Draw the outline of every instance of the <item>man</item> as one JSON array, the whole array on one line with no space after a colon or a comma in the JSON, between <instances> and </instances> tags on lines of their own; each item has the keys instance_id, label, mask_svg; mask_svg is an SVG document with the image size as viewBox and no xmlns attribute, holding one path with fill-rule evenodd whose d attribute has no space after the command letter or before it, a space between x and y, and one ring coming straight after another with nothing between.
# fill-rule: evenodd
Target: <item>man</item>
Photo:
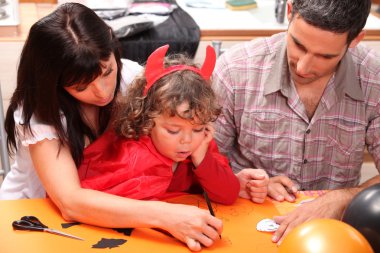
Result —
<instances>
[{"instance_id":1,"label":"man","mask_svg":"<svg viewBox=\"0 0 380 253\"><path fill-rule=\"evenodd\" d=\"M304 204L294 211L283 217L274 218L281 225L272 238L274 242L280 243L288 232L301 223L314 218L333 218L340 219L343 211L355 194L370 185L380 182L380 176L376 176L358 187L364 151L366 147L374 159L377 169L380 170L380 56L373 51L358 44L366 34L362 30L370 12L371 0L295 0L287 2L288 32L257 40L235 46L219 58L214 74L213 87L222 100L223 112L216 124L216 139L222 153L227 154L236 173L245 168L263 169L271 176L267 195L279 201L295 201L294 194L299 190L331 189L329 193L311 202Z\"/></svg>"}]
</instances>

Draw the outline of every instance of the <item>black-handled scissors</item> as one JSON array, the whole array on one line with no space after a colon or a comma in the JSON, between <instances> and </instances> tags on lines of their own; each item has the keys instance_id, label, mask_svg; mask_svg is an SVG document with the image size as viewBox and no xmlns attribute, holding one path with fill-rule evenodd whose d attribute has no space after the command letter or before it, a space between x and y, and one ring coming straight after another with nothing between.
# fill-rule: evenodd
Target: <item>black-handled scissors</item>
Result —
<instances>
[{"instance_id":1,"label":"black-handled scissors","mask_svg":"<svg viewBox=\"0 0 380 253\"><path fill-rule=\"evenodd\" d=\"M37 217L33 216L24 216L19 220L17 220L12 223L13 229L17 230L38 231L51 233L71 238L81 240L85 240L83 239L66 233L53 229L49 228L40 221Z\"/></svg>"}]
</instances>

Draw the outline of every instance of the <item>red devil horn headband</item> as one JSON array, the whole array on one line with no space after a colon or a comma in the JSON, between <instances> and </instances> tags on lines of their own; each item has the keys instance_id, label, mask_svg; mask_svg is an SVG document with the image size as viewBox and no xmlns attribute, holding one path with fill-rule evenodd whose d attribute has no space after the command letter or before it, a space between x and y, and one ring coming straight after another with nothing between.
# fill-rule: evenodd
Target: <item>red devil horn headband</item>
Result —
<instances>
[{"instance_id":1,"label":"red devil horn headband","mask_svg":"<svg viewBox=\"0 0 380 253\"><path fill-rule=\"evenodd\" d=\"M216 55L214 50L211 46L207 46L206 51L206 56L203 65L200 69L198 68L186 65L174 65L164 69L164 59L168 49L170 45L165 45L155 50L149 57L147 61L145 72L147 82L146 86L144 90L144 95L146 95L151 86L158 80L163 77L173 72L183 70L190 70L195 72L202 76L205 80L209 80L212 74L213 70L215 66L216 59Z\"/></svg>"}]
</instances>

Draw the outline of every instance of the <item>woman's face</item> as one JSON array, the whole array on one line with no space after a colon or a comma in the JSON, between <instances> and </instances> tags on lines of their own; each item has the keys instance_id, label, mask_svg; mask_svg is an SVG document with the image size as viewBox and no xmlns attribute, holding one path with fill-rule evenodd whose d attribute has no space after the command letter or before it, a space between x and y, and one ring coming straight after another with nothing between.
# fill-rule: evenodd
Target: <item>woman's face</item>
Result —
<instances>
[{"instance_id":1,"label":"woman's face","mask_svg":"<svg viewBox=\"0 0 380 253\"><path fill-rule=\"evenodd\" d=\"M112 53L108 61L102 61L101 63L103 67L101 75L96 78L96 79L86 86L80 85L73 85L69 87L64 88L68 93L82 103L87 105L104 106L108 104L112 101L114 97L117 80L117 64L115 58Z\"/></svg>"}]
</instances>

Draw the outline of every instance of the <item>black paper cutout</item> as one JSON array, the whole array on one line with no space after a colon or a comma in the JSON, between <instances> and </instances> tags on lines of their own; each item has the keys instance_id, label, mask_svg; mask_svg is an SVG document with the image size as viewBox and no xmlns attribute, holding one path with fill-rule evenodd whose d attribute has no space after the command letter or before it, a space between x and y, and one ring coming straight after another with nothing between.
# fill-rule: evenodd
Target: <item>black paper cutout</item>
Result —
<instances>
[{"instance_id":1,"label":"black paper cutout","mask_svg":"<svg viewBox=\"0 0 380 253\"><path fill-rule=\"evenodd\" d=\"M133 233L134 228L114 228L112 229L127 236L131 236L132 231Z\"/></svg>"},{"instance_id":2,"label":"black paper cutout","mask_svg":"<svg viewBox=\"0 0 380 253\"><path fill-rule=\"evenodd\" d=\"M63 223L62 222L61 227L67 229L65 228L69 228L73 226L79 225L82 223L78 222L72 222L70 223Z\"/></svg>"},{"instance_id":3,"label":"black paper cutout","mask_svg":"<svg viewBox=\"0 0 380 253\"><path fill-rule=\"evenodd\" d=\"M101 240L96 243L97 244L92 245L92 248L109 248L109 249L117 247L124 244L124 243L128 241L124 239L112 239L102 238Z\"/></svg>"}]
</instances>

